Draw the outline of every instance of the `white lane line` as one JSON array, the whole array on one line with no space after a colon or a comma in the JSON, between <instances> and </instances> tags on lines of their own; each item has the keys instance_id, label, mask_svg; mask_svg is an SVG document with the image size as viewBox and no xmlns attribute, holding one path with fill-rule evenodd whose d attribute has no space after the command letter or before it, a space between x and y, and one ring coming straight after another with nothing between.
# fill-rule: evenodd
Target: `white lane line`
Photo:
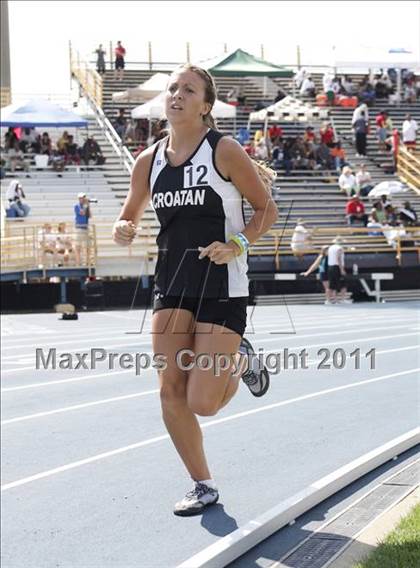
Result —
<instances>
[{"instance_id":1,"label":"white lane line","mask_svg":"<svg viewBox=\"0 0 420 568\"><path fill-rule=\"evenodd\" d=\"M284 336L283 334L277 334L273 337L272 333L268 332L264 334L259 334L258 339L260 341L277 341L281 339L283 341L288 341L296 339L305 339L307 338L334 335L332 336L354 333L360 334L373 331L384 330L384 325L377 327L361 328L357 328L338 331L329 330L321 333L318 332L304 335L296 334ZM106 347L102 344L96 345L90 345L89 349L94 348L98 349L102 348L108 350L118 347L136 347L150 344L151 340L150 336L143 341L139 341L135 343L129 343L125 342L121 343L109 343ZM66 351L66 353L70 353L81 352L87 346L79 346L76 348L72 348ZM407 329L407 324L402 324L404 325L393 326L393 329ZM16 355L11 355L1 358L5 361L16 358ZM21 359L26 361L26 357Z\"/></svg>"},{"instance_id":2,"label":"white lane line","mask_svg":"<svg viewBox=\"0 0 420 568\"><path fill-rule=\"evenodd\" d=\"M316 392L275 403L214 420L201 423L201 428L206 428L235 420L241 418L288 405L356 387L365 385L397 377L416 373L420 371L420 367L404 371L385 375L371 379L367 379L353 383ZM91 463L128 451L149 445L169 438L169 433L161 436L156 437L96 455L49 470L2 485L1 491L5 491L41 479Z\"/></svg>"},{"instance_id":3,"label":"white lane line","mask_svg":"<svg viewBox=\"0 0 420 568\"><path fill-rule=\"evenodd\" d=\"M85 375L68 379L63 379L55 381L50 381L39 383L33 383L26 385L15 387L7 387L1 389L1 393L12 392L18 390L24 390L30 388L42 388L52 385L86 380L104 376L111 376L114 374L117 376L124 373L134 372L134 368L127 370L112 373L103 372L105 373ZM387 336L381 336L371 337L363 339L361 338L335 342L336 343L329 343L328 346L340 345L357 342L360 343L368 341L379 341L383 339L404 337L413 335L417 336L419 334L415 333L411 333ZM325 347L324 343L319 344L308 344L287 346L291 349L297 350L306 348L308 350L315 347ZM153 352L147 351L145 354L153 358ZM150 371L150 369L146 369L145 372ZM275 351L271 351L272 353L276 353ZM35 370L33 366L31 370Z\"/></svg>"},{"instance_id":4,"label":"white lane line","mask_svg":"<svg viewBox=\"0 0 420 568\"><path fill-rule=\"evenodd\" d=\"M343 323L347 325L354 325L354 322L349 322L349 317L335 316L329 316L327 320L328 324L320 324L318 319L293 320L294 326L300 330L313 328L320 329L339 326ZM78 338L82 341L86 338L86 341L90 340L91 336L94 338L99 337L115 336L116 333L131 335L135 332L141 330L135 328L123 331L119 328L112 329L98 333L98 330L90 329L77 329ZM14 340L13 343L9 340L3 344L3 349L20 349L26 346L30 347L33 346L33 337L29 337L24 340L18 339ZM267 329L267 327L272 325L271 321L261 321L254 325L248 324L249 329L248 333L252 335L250 332L260 329ZM376 315L368 317L368 320L362 320L361 324L369 324L372 320L389 322L389 315ZM61 334L60 337L65 339L63 341L55 342L54 345L72 343L74 342L74 335ZM151 334L151 326L145 326L139 335ZM278 318L272 323L274 327L279 327ZM49 335L54 334L55 337L59 330L53 330ZM288 333L291 329L285 329L281 333ZM44 341L46 342L52 337L46 337ZM290 323L286 321L282 325L287 325ZM308 323L316 325L307 326ZM36 334L38 338L42 334Z\"/></svg>"},{"instance_id":5,"label":"white lane line","mask_svg":"<svg viewBox=\"0 0 420 568\"><path fill-rule=\"evenodd\" d=\"M33 414L2 421L1 424L4 425L23 421L52 415L55 414L96 406L113 402L117 402L159 393L160 388L147 391L144 391L127 395L100 400L92 402L69 406L57 409L51 411L41 412Z\"/></svg>"},{"instance_id":6,"label":"white lane line","mask_svg":"<svg viewBox=\"0 0 420 568\"><path fill-rule=\"evenodd\" d=\"M160 389L152 389L154 390L142 391L137 393L104 399L87 403L58 408L50 411L46 411L14 418L2 421L0 425L4 425L28 420L30 419L39 418L59 413L76 410L93 406L120 401L137 397L158 394ZM419 346L415 345L416 346L410 346L381 351L377 352L377 355L382 354L393 353L398 351L402 351L414 349L419 349ZM308 360L308 365L313 366L319 364L319 361L315 360Z\"/></svg>"}]
</instances>

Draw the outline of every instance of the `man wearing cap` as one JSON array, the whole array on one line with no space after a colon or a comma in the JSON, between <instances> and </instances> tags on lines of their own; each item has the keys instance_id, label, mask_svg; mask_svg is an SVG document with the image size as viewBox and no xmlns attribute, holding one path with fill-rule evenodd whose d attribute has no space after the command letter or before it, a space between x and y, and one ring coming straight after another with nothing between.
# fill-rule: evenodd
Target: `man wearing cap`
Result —
<instances>
[{"instance_id":1,"label":"man wearing cap","mask_svg":"<svg viewBox=\"0 0 420 568\"><path fill-rule=\"evenodd\" d=\"M86 256L86 263L87 265L88 253L88 226L91 215L90 211L89 202L86 193L82 192L78 194L78 203L74 206L75 218L75 248L76 264L81 265L81 251L84 247Z\"/></svg>"}]
</instances>

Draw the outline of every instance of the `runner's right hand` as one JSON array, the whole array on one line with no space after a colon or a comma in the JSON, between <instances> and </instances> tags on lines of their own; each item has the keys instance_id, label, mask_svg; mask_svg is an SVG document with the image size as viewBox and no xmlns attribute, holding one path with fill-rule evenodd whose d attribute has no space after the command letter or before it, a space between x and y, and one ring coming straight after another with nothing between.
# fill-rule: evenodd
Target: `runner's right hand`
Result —
<instances>
[{"instance_id":1,"label":"runner's right hand","mask_svg":"<svg viewBox=\"0 0 420 568\"><path fill-rule=\"evenodd\" d=\"M136 234L136 227L132 221L121 220L115 222L113 227L112 236L115 243L123 246L127 246L131 244Z\"/></svg>"}]
</instances>

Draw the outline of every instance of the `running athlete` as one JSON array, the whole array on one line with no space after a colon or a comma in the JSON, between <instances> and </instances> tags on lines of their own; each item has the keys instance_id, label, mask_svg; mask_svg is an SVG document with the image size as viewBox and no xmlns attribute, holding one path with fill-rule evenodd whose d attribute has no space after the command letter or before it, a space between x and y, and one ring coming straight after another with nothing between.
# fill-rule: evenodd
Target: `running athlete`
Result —
<instances>
[{"instance_id":1,"label":"running athlete","mask_svg":"<svg viewBox=\"0 0 420 568\"><path fill-rule=\"evenodd\" d=\"M212 78L204 69L185 64L171 75L166 93L165 110L170 128L168 136L139 154L133 169L130 189L121 213L114 226L113 237L116 244L127 245L134 239L136 227L150 200L161 225L157 240L159 250L155 274L152 326L153 352L165 355L166 368L158 370L163 419L174 444L194 483L193 489L175 506L174 513L183 516L198 514L219 499L218 490L209 470L204 452L202 431L196 416L213 416L229 402L237 390L241 375L234 363L248 358L248 364L241 376L253 395L260 396L266 392L269 384L268 371L257 363L252 346L244 337L248 301L247 248L269 230L278 217L277 207L269 192L273 172L253 163L241 146L235 140L223 136L216 130L211 110L216 98L216 89ZM213 362L216 355L229 357L230 364L217 374L212 366L194 364L203 353ZM246 226L243 213L243 196L251 204L255 213Z\"/></svg>"}]
</instances>

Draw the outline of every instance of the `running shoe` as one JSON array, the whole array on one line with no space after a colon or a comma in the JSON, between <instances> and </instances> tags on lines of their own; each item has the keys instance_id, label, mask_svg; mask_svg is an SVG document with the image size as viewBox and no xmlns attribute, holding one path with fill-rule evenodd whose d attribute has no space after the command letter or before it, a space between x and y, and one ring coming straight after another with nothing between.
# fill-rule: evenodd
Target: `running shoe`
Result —
<instances>
[{"instance_id":1,"label":"running shoe","mask_svg":"<svg viewBox=\"0 0 420 568\"><path fill-rule=\"evenodd\" d=\"M193 490L189 491L183 499L175 504L174 514L180 516L193 516L202 513L204 509L210 505L214 504L218 501L219 495L217 489L213 489L204 484L196 481Z\"/></svg>"},{"instance_id":2,"label":"running shoe","mask_svg":"<svg viewBox=\"0 0 420 568\"><path fill-rule=\"evenodd\" d=\"M262 366L258 358L256 357L254 349L249 341L243 337L242 337L239 349L240 353L247 356L249 367L241 376L242 379L249 389L252 395L259 397L263 396L267 391L270 385L270 380L268 371L266 367Z\"/></svg>"}]
</instances>

